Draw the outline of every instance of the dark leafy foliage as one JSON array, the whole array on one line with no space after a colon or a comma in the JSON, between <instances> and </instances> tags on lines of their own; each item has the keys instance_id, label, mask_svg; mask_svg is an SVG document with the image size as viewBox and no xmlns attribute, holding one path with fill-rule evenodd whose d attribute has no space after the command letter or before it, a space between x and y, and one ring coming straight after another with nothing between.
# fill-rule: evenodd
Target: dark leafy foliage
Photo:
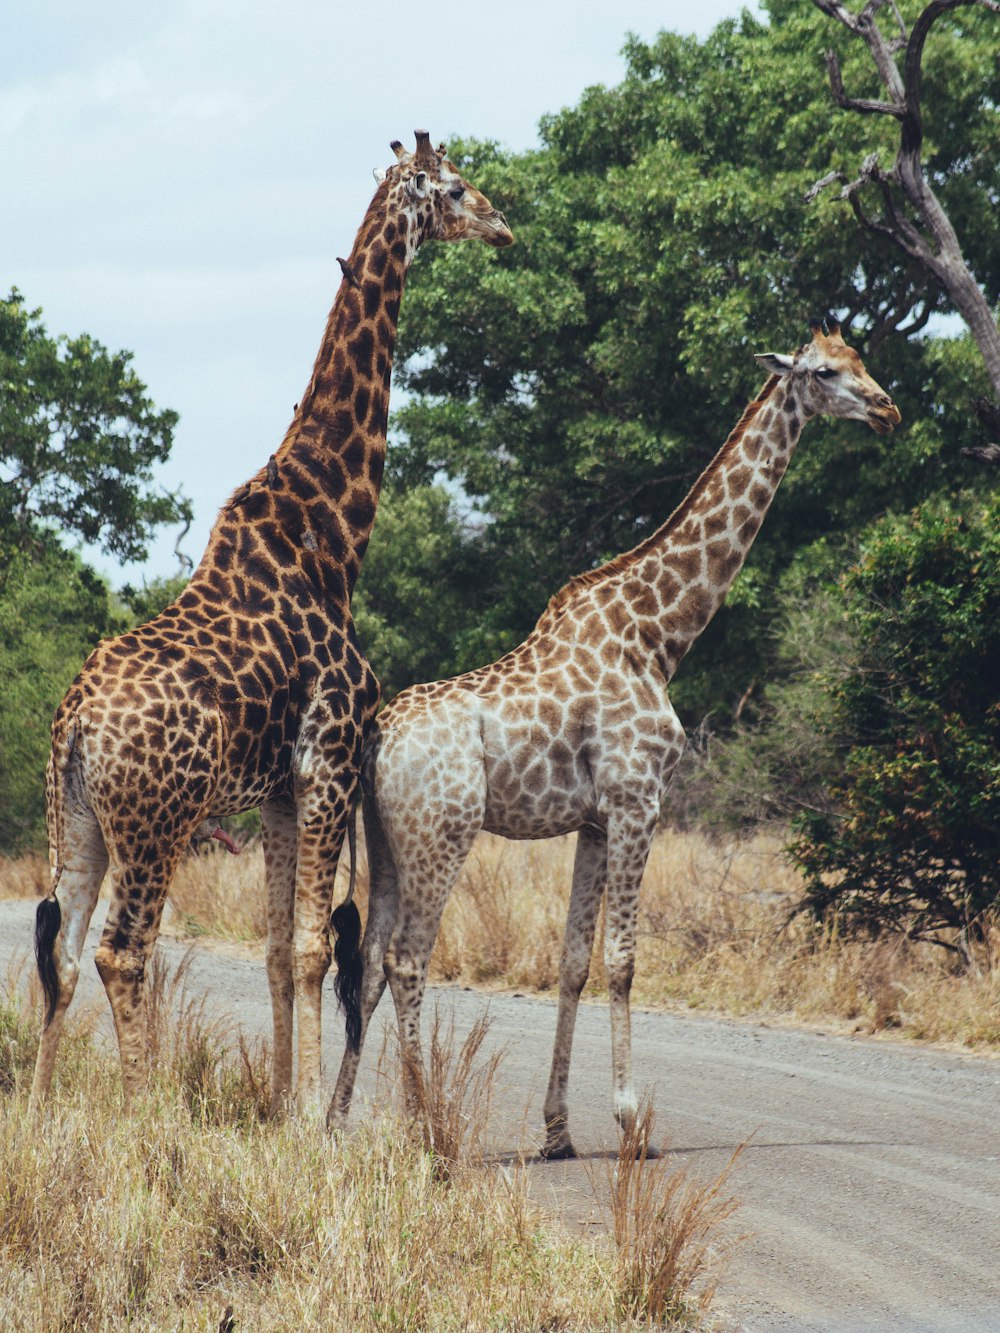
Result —
<instances>
[{"instance_id":1,"label":"dark leafy foliage","mask_svg":"<svg viewBox=\"0 0 1000 1333\"><path fill-rule=\"evenodd\" d=\"M793 853L807 880L809 906L820 915L834 909L849 920L874 930L892 925L920 938L954 939L947 932L975 932L1000 896L1000 500L966 495L955 501L931 500L904 518L887 519L872 530L859 562L842 581L856 655L840 678L829 682L835 705L835 726L853 739L843 774L833 789L837 813L807 812L799 816Z\"/></svg>"},{"instance_id":2,"label":"dark leafy foliage","mask_svg":"<svg viewBox=\"0 0 1000 1333\"><path fill-rule=\"evenodd\" d=\"M0 545L29 548L41 530L51 529L95 543L124 560L142 559L150 533L159 524L177 521L187 513L187 502L178 496L154 493L150 487L153 466L168 456L178 415L171 411L156 411L132 366L129 352L112 353L86 334L73 338L50 338L42 324L39 310L30 311L15 289L0 306Z\"/></svg>"},{"instance_id":3,"label":"dark leafy foliage","mask_svg":"<svg viewBox=\"0 0 1000 1333\"><path fill-rule=\"evenodd\" d=\"M854 422L811 426L740 581L675 682L676 700L687 722L732 715L749 687L769 672L773 586L805 544L858 531L887 510L909 508L938 489L942 456L960 485L975 474L957 450L979 438L969 401L988 387L973 354L907 335L946 305L943 294L880 239L860 233L847 206L828 194L808 202L808 187L832 168L849 169L870 150L893 152L892 127L834 108L827 87L823 51L837 44L846 77L865 87L867 56L809 5L773 0L770 25L746 16L720 25L705 42L665 32L651 44L629 42L627 75L618 87L589 89L577 105L543 121L541 149L513 157L488 144L451 143L451 150L505 206L519 244L492 257L449 246L422 251L411 276L401 326L402 379L411 396L395 419L403 434L389 457L394 482L404 488L445 478L486 517L477 538L490 582L481 615L469 605L460 667L486 661L521 638L564 579L630 546L664 519L724 438L760 381L753 351L789 351L803 340L807 315L832 308L902 409L907 429L882 441ZM938 25L925 56L925 122L933 175L960 235L970 234L969 259L988 292L995 293L1000 236L996 142L998 74L992 31L973 17L955 15Z\"/></svg>"}]
</instances>

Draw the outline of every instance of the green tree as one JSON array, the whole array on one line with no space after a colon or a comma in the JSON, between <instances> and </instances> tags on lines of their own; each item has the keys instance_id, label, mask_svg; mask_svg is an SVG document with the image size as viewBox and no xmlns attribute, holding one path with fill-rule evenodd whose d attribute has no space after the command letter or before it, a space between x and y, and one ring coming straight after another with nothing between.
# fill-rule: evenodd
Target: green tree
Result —
<instances>
[{"instance_id":1,"label":"green tree","mask_svg":"<svg viewBox=\"0 0 1000 1333\"><path fill-rule=\"evenodd\" d=\"M738 585L684 666L674 693L687 720L733 712L749 687L769 673L773 587L802 547L820 537L856 533L886 509L910 507L939 487L939 459L947 452L952 481L972 480L974 465L955 460L959 446L977 442L966 400L989 387L974 357L915 336L948 301L937 285L879 234L858 234L835 199L807 200L809 185L834 168L845 170L881 134L889 150L892 129L831 107L823 71L830 26L814 11L790 0L771 0L769 25L748 16L720 25L705 42L664 32L653 44L629 42L623 83L587 90L578 105L543 121L541 150L513 157L488 144L450 145L458 161L471 164L517 222L518 244L487 267L455 248L420 255L411 277L401 327L402 379L411 396L395 418L404 435L389 457L393 476L406 487L447 476L486 517L478 537L490 582L485 611L463 645L462 667L486 660L524 635L550 595L566 578L632 545L665 518L732 427L760 380L751 352L790 349L803 339L806 314L829 307L840 316L880 381L891 388L911 428L883 442L852 423L811 426ZM999 211L982 206L996 186L996 162L981 142L981 123L995 123L996 51L985 29L955 21L925 53L923 103L940 195L955 218L978 226L977 255L1000 252ZM865 72L865 53L834 31L845 79ZM949 96L960 72L961 96Z\"/></svg>"},{"instance_id":2,"label":"green tree","mask_svg":"<svg viewBox=\"0 0 1000 1333\"><path fill-rule=\"evenodd\" d=\"M153 466L168 456L177 414L155 409L126 352L111 353L90 336L50 338L37 310L29 310L17 290L0 302L0 681L0 846L7 851L42 842L44 835L44 774L51 717L63 693L98 639L127 627L104 582L60 543L73 538L94 542L123 559L139 559L155 526L188 517L188 503L180 496L156 493L151 486ZM147 611L164 591L155 587L142 593Z\"/></svg>"},{"instance_id":3,"label":"green tree","mask_svg":"<svg viewBox=\"0 0 1000 1333\"><path fill-rule=\"evenodd\" d=\"M874 930L890 926L958 948L966 934L982 929L983 914L1000 900L1000 500L966 496L928 501L906 516L889 518L874 526L865 541L861 559L841 581L853 645L852 657L826 682L834 711L830 724L849 744L843 771L831 794L837 806L833 812L807 811L798 816L793 856L806 875L808 903L818 915L835 910L853 924Z\"/></svg>"},{"instance_id":4,"label":"green tree","mask_svg":"<svg viewBox=\"0 0 1000 1333\"><path fill-rule=\"evenodd\" d=\"M98 544L124 561L143 558L151 532L160 524L178 521L188 514L188 503L180 496L151 491L152 467L169 455L177 413L156 410L132 367L130 352L112 353L89 335L53 338L46 333L39 310L29 310L15 288L0 307L0 546L27 549L44 529Z\"/></svg>"},{"instance_id":5,"label":"green tree","mask_svg":"<svg viewBox=\"0 0 1000 1333\"><path fill-rule=\"evenodd\" d=\"M456 672L463 653L464 622L477 614L476 591L483 583L477 555L451 498L441 487L423 486L404 491L388 487L381 498L373 543L367 553L351 607L364 648L379 678L385 700L412 683Z\"/></svg>"},{"instance_id":6,"label":"green tree","mask_svg":"<svg viewBox=\"0 0 1000 1333\"><path fill-rule=\"evenodd\" d=\"M0 848L12 852L44 841L44 771L49 750L51 717L59 701L97 640L125 627L114 615L107 586L75 556L53 546L37 545L33 550L12 552L0 583L0 677L4 684L0 694Z\"/></svg>"}]
</instances>

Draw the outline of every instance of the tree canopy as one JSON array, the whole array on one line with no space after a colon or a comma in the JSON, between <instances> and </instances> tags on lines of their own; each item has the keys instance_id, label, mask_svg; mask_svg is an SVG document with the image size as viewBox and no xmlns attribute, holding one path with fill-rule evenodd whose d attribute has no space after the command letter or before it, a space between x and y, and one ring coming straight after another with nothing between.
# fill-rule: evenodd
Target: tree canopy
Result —
<instances>
[{"instance_id":1,"label":"tree canopy","mask_svg":"<svg viewBox=\"0 0 1000 1333\"><path fill-rule=\"evenodd\" d=\"M891 129L833 106L826 80L824 50L837 44L845 79L872 82L866 54L810 7L773 0L768 24L747 15L722 24L704 41L663 32L653 43L628 42L626 78L615 88L589 88L577 105L544 120L539 150L513 156L488 143L451 143L450 149L517 218L518 244L486 266L457 247L428 248L413 266L401 323L402 382L411 396L394 420L401 435L390 453L390 480L401 489L443 479L482 520L477 538L492 585L458 667L486 660L520 638L564 579L630 546L665 518L726 435L760 381L753 351L789 351L803 341L807 315L829 309L836 314L903 411L905 430L883 442L855 423L811 426L737 587L676 681L676 698L689 715L732 708L766 667L769 598L764 590L818 537L851 534L888 509L912 506L949 478L958 485L975 475L958 450L977 441L967 401L987 388L981 365L967 341L916 337L932 314L948 309L944 292L882 237L861 232L845 205L833 197L806 198L810 186L831 169L849 170L880 135L891 151ZM960 234L973 233L969 257L988 293L998 290L997 162L983 137L996 122L997 64L992 34L972 11L941 21L924 59L924 121L937 186Z\"/></svg>"},{"instance_id":2,"label":"tree canopy","mask_svg":"<svg viewBox=\"0 0 1000 1333\"><path fill-rule=\"evenodd\" d=\"M132 366L130 352L113 353L88 335L52 338L45 330L39 310L29 310L19 292L13 289L0 308L0 547L23 548L47 532L98 544L121 560L141 560L154 527L179 520L189 512L186 500L152 489L153 467L169 455L177 413L156 409Z\"/></svg>"},{"instance_id":3,"label":"tree canopy","mask_svg":"<svg viewBox=\"0 0 1000 1333\"><path fill-rule=\"evenodd\" d=\"M187 516L187 501L153 488L153 467L168 456L178 414L154 407L126 352L112 353L89 335L52 338L45 330L39 310L30 310L16 289L0 305L0 680L0 848L14 849L42 840L44 825L44 774L52 715L60 698L98 639L127 627L106 583L66 546L76 538L95 543L122 559L140 559L154 527Z\"/></svg>"}]
</instances>

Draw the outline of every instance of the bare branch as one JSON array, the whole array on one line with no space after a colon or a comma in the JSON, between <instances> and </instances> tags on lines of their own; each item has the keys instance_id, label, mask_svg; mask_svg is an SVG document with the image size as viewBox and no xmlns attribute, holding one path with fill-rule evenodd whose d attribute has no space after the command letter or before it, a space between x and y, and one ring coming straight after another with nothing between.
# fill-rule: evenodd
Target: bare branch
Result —
<instances>
[{"instance_id":1,"label":"bare branch","mask_svg":"<svg viewBox=\"0 0 1000 1333\"><path fill-rule=\"evenodd\" d=\"M934 257L919 232L897 209L891 186L893 179L879 170L871 174L871 179L879 185L883 198L883 202L890 229L897 235L897 243L911 256L930 266Z\"/></svg>"},{"instance_id":2,"label":"bare branch","mask_svg":"<svg viewBox=\"0 0 1000 1333\"><path fill-rule=\"evenodd\" d=\"M941 287L966 322L982 354L995 395L1000 399L1000 331L992 308L964 258L954 227L926 178L920 156L923 135L921 112L921 64L926 40L935 22L944 14L971 4L1000 15L1000 0L928 0L908 36L897 0L869 0L856 15L837 0L812 0L816 7L866 42L888 101L848 97L836 56L830 52L826 59L834 101L838 106L865 114L888 114L900 120L900 142L892 172L883 172L874 153L867 156L855 181L842 183L841 196L849 202L860 225L868 232L886 238L923 267ZM881 195L880 217L870 216L861 201L862 191L871 183ZM890 11L899 35L888 39L877 23L883 10ZM812 201L826 186L844 177L831 173L813 186L806 198ZM918 316L913 328L922 327L926 320ZM905 48L901 70L896 57Z\"/></svg>"},{"instance_id":3,"label":"bare branch","mask_svg":"<svg viewBox=\"0 0 1000 1333\"><path fill-rule=\"evenodd\" d=\"M907 44L904 71L906 95L906 113L903 119L901 142L901 151L917 153L922 142L922 124L920 102L922 75L922 59L925 42L932 26L941 15L956 8L971 5L977 5L1000 15L1000 3L996 0L931 0L916 21Z\"/></svg>"},{"instance_id":4,"label":"bare branch","mask_svg":"<svg viewBox=\"0 0 1000 1333\"><path fill-rule=\"evenodd\" d=\"M812 202L825 189L830 185L837 182L846 182L846 178L843 173L838 170L833 170L813 184L805 194L804 198L806 202Z\"/></svg>"},{"instance_id":5,"label":"bare branch","mask_svg":"<svg viewBox=\"0 0 1000 1333\"><path fill-rule=\"evenodd\" d=\"M1000 444L995 443L982 446L976 446L966 447L961 450L962 454L978 461L995 465L1000 465Z\"/></svg>"},{"instance_id":6,"label":"bare branch","mask_svg":"<svg viewBox=\"0 0 1000 1333\"><path fill-rule=\"evenodd\" d=\"M860 30L857 18L837 0L813 0L818 8L829 16L835 18L853 33L858 34Z\"/></svg>"},{"instance_id":7,"label":"bare branch","mask_svg":"<svg viewBox=\"0 0 1000 1333\"><path fill-rule=\"evenodd\" d=\"M844 86L836 53L830 49L825 55L831 88L836 104L845 109L871 114L887 114L902 119L904 108L892 103L852 98L848 97Z\"/></svg>"},{"instance_id":8,"label":"bare branch","mask_svg":"<svg viewBox=\"0 0 1000 1333\"><path fill-rule=\"evenodd\" d=\"M189 513L183 526L175 542L174 553L178 561L179 566L178 577L188 579L194 570L194 563L191 557L181 550L181 544L187 536L192 524L193 516Z\"/></svg>"},{"instance_id":9,"label":"bare branch","mask_svg":"<svg viewBox=\"0 0 1000 1333\"><path fill-rule=\"evenodd\" d=\"M922 330L927 324L933 312L933 303L927 300L921 313L913 319L909 325L903 326L901 317L896 326L897 331L907 337Z\"/></svg>"}]
</instances>

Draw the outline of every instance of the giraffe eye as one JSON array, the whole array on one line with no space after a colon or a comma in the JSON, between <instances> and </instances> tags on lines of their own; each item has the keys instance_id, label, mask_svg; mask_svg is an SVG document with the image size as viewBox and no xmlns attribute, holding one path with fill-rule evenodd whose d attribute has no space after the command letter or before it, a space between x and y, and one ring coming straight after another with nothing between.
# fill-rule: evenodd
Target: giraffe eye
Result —
<instances>
[{"instance_id":1,"label":"giraffe eye","mask_svg":"<svg viewBox=\"0 0 1000 1333\"><path fill-rule=\"evenodd\" d=\"M452 199L459 200L462 198L465 192L465 186L459 185L449 190L449 194Z\"/></svg>"},{"instance_id":2,"label":"giraffe eye","mask_svg":"<svg viewBox=\"0 0 1000 1333\"><path fill-rule=\"evenodd\" d=\"M831 379L838 375L838 370L828 367L820 367L815 372L818 378Z\"/></svg>"}]
</instances>

